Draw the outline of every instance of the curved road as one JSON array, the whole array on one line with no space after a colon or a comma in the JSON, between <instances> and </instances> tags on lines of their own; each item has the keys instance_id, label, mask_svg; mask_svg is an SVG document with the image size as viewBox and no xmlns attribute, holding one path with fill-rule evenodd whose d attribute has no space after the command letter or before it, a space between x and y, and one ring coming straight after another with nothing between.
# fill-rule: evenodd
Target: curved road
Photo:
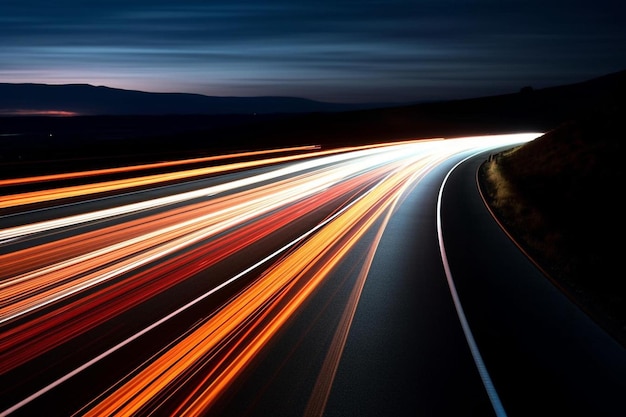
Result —
<instances>
[{"instance_id":1,"label":"curved road","mask_svg":"<svg viewBox=\"0 0 626 417\"><path fill-rule=\"evenodd\" d=\"M61 178L35 178L13 181L0 201L0 358L2 415L125 415L415 415L528 415L540 410L577 415L617 415L624 387L624 352L552 286L506 237L483 206L475 181L476 167L493 148L514 146L538 135L428 140L337 150L300 149L280 150L252 159L214 162L196 160L160 171L161 167L133 167L127 171L78 173Z\"/></svg>"},{"instance_id":2,"label":"curved road","mask_svg":"<svg viewBox=\"0 0 626 417\"><path fill-rule=\"evenodd\" d=\"M475 179L478 167L485 158L475 158L459 166L451 175L444 190L442 211L443 233L447 256L460 298L480 349L508 415L523 416L539 414L578 416L620 416L626 411L623 399L626 392L626 350L573 303L536 268L502 232L485 207L479 195Z\"/></svg>"}]
</instances>

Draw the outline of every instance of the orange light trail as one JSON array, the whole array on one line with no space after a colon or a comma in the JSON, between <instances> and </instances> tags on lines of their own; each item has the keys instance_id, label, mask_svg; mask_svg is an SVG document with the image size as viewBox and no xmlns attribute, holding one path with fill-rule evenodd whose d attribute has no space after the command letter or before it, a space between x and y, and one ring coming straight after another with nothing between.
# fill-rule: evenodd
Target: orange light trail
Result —
<instances>
[{"instance_id":1,"label":"orange light trail","mask_svg":"<svg viewBox=\"0 0 626 417\"><path fill-rule=\"evenodd\" d=\"M316 152L317 158L287 167L278 169L262 174L252 176L228 183L155 199L93 212L0 230L0 242L42 231L46 231L67 226L121 215L217 194L266 181L329 164L365 156L377 151L376 147L355 147ZM0 209L4 201L8 206L19 205L47 201L60 196L81 195L81 187L85 187L84 194L90 194L90 190L115 189L119 191L125 187L118 183L105 185L96 183L77 187L68 187L73 189L69 195L66 189L59 189L30 193L25 197L21 194L0 198ZM284 157L280 157L242 163L228 164L216 167L203 168L205 174L214 173L222 173L236 169L250 168L282 162L290 162L311 157L307 154ZM150 184L152 180L159 181L151 176L151 180L144 177L135 180L134 184ZM184 171L170 175L180 178L189 178L189 171Z\"/></svg>"},{"instance_id":2,"label":"orange light trail","mask_svg":"<svg viewBox=\"0 0 626 417\"><path fill-rule=\"evenodd\" d=\"M308 146L302 146L254 151L240 152L229 154L181 160L167 161L162 162L102 169L35 176L22 178L0 179L0 187L29 184L34 183L42 183L52 181L73 179L122 173L127 173L151 169L170 167L230 159L279 153L311 151L321 149L316 145L310 145Z\"/></svg>"},{"instance_id":3,"label":"orange light trail","mask_svg":"<svg viewBox=\"0 0 626 417\"><path fill-rule=\"evenodd\" d=\"M135 413L155 413L164 403L179 416L204 414L231 389L278 332L288 324L314 292L321 287L371 229L377 227L376 238L371 242L357 282L361 289L386 224L404 195L437 164L463 152L494 146L493 138L413 141L308 153L169 173L178 180L277 163L261 174L240 175L235 180L179 194L165 195L112 208L0 229L0 248L40 234L46 238L50 230L72 227L74 231L0 254L0 374L17 371L34 360L119 317L135 308L191 279L196 279L245 249L263 244L323 206L330 212L288 244L242 269L242 273L207 286L201 294L189 294L174 311L158 317L131 336L114 337L100 355L44 386L0 415L7 415L62 384L70 378L216 292L223 291L246 274L253 274L242 289L229 295L229 301L217 307L191 329L172 336L172 343L148 355L149 359L79 411L83 415L131 415ZM355 287L346 307L327 361L319 376L310 409L323 409L360 293ZM162 176L143 176L122 183L106 182L88 185L120 191L131 184L156 184L164 180ZM81 232L80 225L112 218L110 223ZM67 188L47 190L49 196L67 195ZM24 205L24 194L6 198ZM43 193L32 201L50 201Z\"/></svg>"},{"instance_id":4,"label":"orange light trail","mask_svg":"<svg viewBox=\"0 0 626 417\"><path fill-rule=\"evenodd\" d=\"M7 371L79 334L88 330L150 297L172 286L199 271L209 267L249 244L268 235L295 220L310 208L339 197L345 192L345 188L352 189L368 181L374 176L376 172L355 178L322 194L316 194L292 204L288 208L265 219L235 231L185 255L160 264L123 282L110 285L69 305L0 334L0 372ZM27 276L19 275L1 280L0 303L0 318L4 321L12 320L21 315L49 305L50 297L57 303L68 288L77 292L86 289L86 282L107 273L109 269L97 267L117 259L124 259L124 265L134 260L131 254L135 251L139 254L139 259L146 259L150 254L146 247L158 247L158 235L150 238L143 232L164 221L172 224L179 218L169 211L167 217L157 216L154 221L137 221L107 230L89 233L87 237L82 235L66 239L62 243L63 250L54 252L54 256L76 255L80 251L130 235L140 236L135 243L140 247L131 250L125 245L119 252L98 250L87 255L80 255L42 270L36 270ZM0 257L14 272L30 268L21 261L30 258L39 261L36 248L24 250ZM184 218L196 218L202 213L198 209L183 211ZM238 198L247 198L264 190L255 189ZM215 202L208 207L199 208L214 210L219 202ZM274 195L283 205L291 202ZM185 228L172 229L178 233L187 232ZM43 247L55 249L51 242ZM233 204L236 199L231 198L225 203ZM48 336L52 331L55 335L54 340ZM136 288L142 290L137 294L132 293ZM204 231L211 225L202 225ZM272 190L279 185L273 184ZM292 187L295 180L290 180Z\"/></svg>"},{"instance_id":5,"label":"orange light trail","mask_svg":"<svg viewBox=\"0 0 626 417\"><path fill-rule=\"evenodd\" d=\"M161 395L161 391L178 387L182 379L197 366L205 366L206 358L217 357L216 349L220 349L220 360L209 369L203 369L206 377L192 392L185 403L176 410L176 415L194 415L207 410L271 338L297 311L302 304L323 281L328 274L363 235L399 198L409 181L415 180L415 172L432 166L431 160L426 159L406 165L386 177L369 193L289 255L273 266L258 280L204 324L127 382L90 411L87 415L124 415L147 411L141 408L150 403L150 399ZM242 334L238 339L232 338L233 333ZM227 339L229 347L227 351L224 345Z\"/></svg>"},{"instance_id":6,"label":"orange light trail","mask_svg":"<svg viewBox=\"0 0 626 417\"><path fill-rule=\"evenodd\" d=\"M208 205L199 204L183 210L177 215L176 211L168 213L166 218L159 216L153 221L150 217L124 225L122 230L109 229L97 234L91 234L62 243L61 250L50 249L55 256L74 253L79 256L37 269L33 269L31 261L37 261L40 257L31 252L42 250L31 249L0 256L0 261L5 263L8 275L0 283L0 323L13 319L18 314L28 312L95 285L99 284L196 242L209 237L252 218L326 188L345 177L354 174L354 169L364 169L364 165L352 164L350 170L337 168L281 181L234 196L215 200ZM78 250L87 249L89 243L110 243L115 237L119 240L116 244L95 248L89 253L78 254ZM73 276L80 277L80 281L72 280Z\"/></svg>"},{"instance_id":7,"label":"orange light trail","mask_svg":"<svg viewBox=\"0 0 626 417\"><path fill-rule=\"evenodd\" d=\"M146 176L115 180L51 189L0 196L0 209L46 202L122 190L131 188L144 187L166 182L186 180L238 170L247 169L274 164L289 162L319 156L350 152L368 148L364 147L352 147L320 151L314 153L301 153L293 155L220 165ZM54 179L65 179L89 176L98 171L87 171L88 174L75 173L61 174L59 178L49 178L54 176L45 176L47 181ZM4 185L23 184L38 181L39 176L30 178L5 180ZM143 164L137 166L106 170L107 172L100 171L100 174L116 172L128 172L145 169ZM271 151L248 152L248 155L263 154ZM243 154L233 154L222 157L235 158ZM299 148L286 148L290 151L296 150ZM302 150L309 150L308 147Z\"/></svg>"}]
</instances>

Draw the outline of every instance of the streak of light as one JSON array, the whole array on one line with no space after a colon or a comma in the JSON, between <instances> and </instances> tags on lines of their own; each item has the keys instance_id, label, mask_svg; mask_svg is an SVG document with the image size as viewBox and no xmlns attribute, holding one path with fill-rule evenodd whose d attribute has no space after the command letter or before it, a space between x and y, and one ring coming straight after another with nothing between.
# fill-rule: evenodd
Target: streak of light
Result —
<instances>
[{"instance_id":1,"label":"streak of light","mask_svg":"<svg viewBox=\"0 0 626 417\"><path fill-rule=\"evenodd\" d=\"M247 274L281 255L312 235L339 216L359 201L364 196L361 196L331 216L303 234L229 279L214 288L182 306L126 339L111 347L99 355L52 382L0 413L0 416L6 416L16 411L45 394L107 357L116 352L153 330L185 311L200 303L213 294L225 288L240 279Z\"/></svg>"},{"instance_id":2,"label":"streak of light","mask_svg":"<svg viewBox=\"0 0 626 417\"><path fill-rule=\"evenodd\" d=\"M281 195L271 197L289 207L255 224L249 225L185 255L160 264L136 276L129 282L110 284L106 289L82 298L78 301L14 328L9 332L0 333L1 363L0 371L4 372L45 351L58 345L67 339L85 331L140 302L170 287L195 273L216 263L228 255L265 236L293 221L309 208L335 198L375 175L376 171L367 176L356 177L332 190L328 190L322 195L312 196L295 203ZM2 322L12 320L37 308L41 308L101 282L112 277L102 275L103 269L98 269L96 274L89 274L87 256L80 256L53 266L58 275L50 272L51 268L44 268L45 273L36 276L46 281L36 280L32 277L20 277L19 282L13 284L10 292L5 289L1 294L4 301L0 310L4 315ZM101 250L90 253L90 258L100 263L105 252ZM138 240L142 247L156 245L143 234ZM146 261L150 251L139 252L138 262ZM112 256L130 261L134 260L123 252ZM244 208L247 217L259 216L259 211L246 212ZM85 269L78 271L67 266L71 263ZM19 263L23 253L17 252L15 257ZM106 308L105 312L97 313L96 307ZM313 194L316 190L307 187L306 192ZM264 206L264 210L271 212L272 206ZM25 298L31 287L33 296ZM2 285L9 286L11 280L5 280ZM137 296L133 293L137 290L141 290ZM196 259L202 260L198 267ZM50 289L46 292L42 290L46 287ZM16 300L16 294L22 297ZM189 244L188 237L184 242ZM73 276L78 277L71 282Z\"/></svg>"},{"instance_id":3,"label":"streak of light","mask_svg":"<svg viewBox=\"0 0 626 417\"><path fill-rule=\"evenodd\" d=\"M294 240L230 278L222 280L197 297L141 328L125 339L117 338L94 358L49 383L5 411L2 415L15 411L195 305L255 270L253 281L219 309L139 367L87 407L91 413L108 410L105 415L138 411L157 411L152 408L178 393L177 415L186 415L208 410L226 392L234 386L242 371L251 365L270 339L296 315L306 300L375 224L380 225L357 284L362 286L385 225L409 187L413 187L430 169L455 154L531 140L539 135L473 138L404 142L321 152L303 161L289 160L291 164L278 166L262 174L249 175L230 182L122 206L0 230L0 242L71 226L71 234L46 243L0 255L0 373L10 371L102 324L254 244L322 205L339 205L330 216ZM322 409L360 292L357 287L349 301L326 366L321 371L314 409ZM116 223L80 234L79 224L115 217ZM159 207L136 220L122 216ZM258 276L256 271L263 265L267 270Z\"/></svg>"},{"instance_id":4,"label":"streak of light","mask_svg":"<svg viewBox=\"0 0 626 417\"><path fill-rule=\"evenodd\" d=\"M41 116L64 117L71 117L78 116L81 114L77 112L68 111L64 110L52 110L24 109L17 109L13 110L1 110L0 115L5 116Z\"/></svg>"},{"instance_id":5,"label":"streak of light","mask_svg":"<svg viewBox=\"0 0 626 417\"><path fill-rule=\"evenodd\" d=\"M4 196L0 196L0 209L75 197L121 190L131 188L142 187L165 182L176 181L231 171L263 166L311 158L313 153L300 154L241 162L237 162L228 164L168 173L150 175L142 177L134 177L125 179L51 189L16 194ZM341 153L352 152L360 149L372 151L371 147L351 147L315 152L315 156L331 155ZM385 143L380 146L391 146Z\"/></svg>"},{"instance_id":6,"label":"streak of light","mask_svg":"<svg viewBox=\"0 0 626 417\"><path fill-rule=\"evenodd\" d=\"M415 186L419 177L423 177L429 170L429 166L425 166L422 170L415 173L414 177L408 180L404 188L398 191L392 204L389 208L371 243L363 264L357 278L356 283L351 293L331 342L330 347L324 360L303 415L307 417L322 416L325 408L344 348L346 344L351 325L355 315L359 300L375 255L384 232L402 196L405 196L408 186Z\"/></svg>"},{"instance_id":7,"label":"streak of light","mask_svg":"<svg viewBox=\"0 0 626 417\"><path fill-rule=\"evenodd\" d=\"M9 228L0 231L0 244L16 237L20 237L43 231L48 232L55 229L127 214L149 209L182 202L202 197L206 197L271 180L284 176L292 175L298 172L316 168L325 165L336 163L369 155L379 152L376 148L366 148L349 152L335 150L321 152L325 157L302 162L273 170L268 172L213 186L178 194L107 209L77 215ZM291 161L295 159L310 158L310 155L295 155L295 156L275 158L252 162L239 163L218 167L205 168L202 170L218 172L234 169L235 164L239 169L280 162ZM181 173L171 174L184 178L188 177L187 170ZM54 191L56 195L62 191ZM144 179L139 181L148 181Z\"/></svg>"},{"instance_id":8,"label":"streak of light","mask_svg":"<svg viewBox=\"0 0 626 417\"><path fill-rule=\"evenodd\" d=\"M321 148L317 145L311 145L307 146L302 146L253 151L243 152L205 157L145 164L93 170L44 175L31 177L4 179L0 181L0 187L30 184L35 183L91 177L95 176L134 172L136 171L177 166L244 157L258 156L276 153L299 152L317 150Z\"/></svg>"},{"instance_id":9,"label":"streak of light","mask_svg":"<svg viewBox=\"0 0 626 417\"><path fill-rule=\"evenodd\" d=\"M208 213L199 212L185 213L187 219L179 223L134 237L81 256L24 274L16 275L0 283L0 323L14 319L20 315L42 307L135 269L255 217L289 204L325 189L347 177L370 166L370 161L350 164L348 169L323 170L321 174L304 176L294 180L280 182L266 189L254 190L259 196L252 198L246 193L240 203L229 199L225 208L219 210L220 204L212 204L206 208ZM21 267L24 258L29 259L22 253L18 252L0 257L5 263L11 273L10 266ZM100 268L93 273L87 273L90 268L111 263L117 259L124 259L108 267ZM80 283L69 281L70 276L81 276ZM36 295L36 301L24 296L32 293ZM47 287L51 288L48 292L42 291ZM106 241L111 236L106 233ZM84 247L84 240L79 244Z\"/></svg>"},{"instance_id":10,"label":"streak of light","mask_svg":"<svg viewBox=\"0 0 626 417\"><path fill-rule=\"evenodd\" d=\"M203 366L206 360L216 355L215 349L219 347L221 351L216 364L211 369L204 372L205 377L189 395L187 400L176 410L175 415L196 415L210 407L223 392L252 360L274 334L293 316L308 297L324 280L329 273L371 226L392 204L403 184L414 172L412 167L389 175L382 180L364 197L270 269L259 279L192 333L174 346L94 407L87 415L126 415L138 412L165 389L179 384L181 379L197 366ZM231 341L227 350L222 346L227 340ZM232 341L232 333L240 337Z\"/></svg>"}]
</instances>

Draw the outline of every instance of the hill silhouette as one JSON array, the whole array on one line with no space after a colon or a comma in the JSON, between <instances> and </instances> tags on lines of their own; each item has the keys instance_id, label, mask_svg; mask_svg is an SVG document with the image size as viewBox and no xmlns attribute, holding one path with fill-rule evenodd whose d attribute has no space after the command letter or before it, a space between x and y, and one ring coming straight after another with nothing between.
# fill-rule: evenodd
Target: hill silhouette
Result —
<instances>
[{"instance_id":1,"label":"hill silhouette","mask_svg":"<svg viewBox=\"0 0 626 417\"><path fill-rule=\"evenodd\" d=\"M593 114L606 114L619 109L626 94L626 70L579 83L534 90L530 87L521 88L519 92L478 98L335 112L318 111L279 113L143 115L111 115L64 117L31 116L27 117L0 117L1 163L11 163L15 175L20 175L16 170L54 170L56 164L43 161L67 159L82 160L89 157L88 165L106 165L108 160L139 162L187 157L233 151L313 144L330 147L414 138L451 137L479 134L512 133L526 131L548 131L568 121Z\"/></svg>"},{"instance_id":2,"label":"hill silhouette","mask_svg":"<svg viewBox=\"0 0 626 417\"><path fill-rule=\"evenodd\" d=\"M84 84L73 84L55 85L24 83L20 84L0 83L0 115L31 115L48 112L53 114L88 115L165 115L188 114L246 114L297 113L319 111L345 111L379 106L376 104L353 104L331 103L293 97L222 97L185 93L157 93L128 90Z\"/></svg>"}]
</instances>

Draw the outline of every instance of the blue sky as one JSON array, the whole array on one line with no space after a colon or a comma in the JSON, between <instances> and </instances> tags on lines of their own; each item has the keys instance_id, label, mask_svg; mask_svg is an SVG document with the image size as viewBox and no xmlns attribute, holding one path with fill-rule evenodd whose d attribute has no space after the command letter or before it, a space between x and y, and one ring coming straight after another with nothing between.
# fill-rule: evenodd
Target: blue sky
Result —
<instances>
[{"instance_id":1,"label":"blue sky","mask_svg":"<svg viewBox=\"0 0 626 417\"><path fill-rule=\"evenodd\" d=\"M190 0L168 1L128 0L97 1L1 0L0 5L0 82L81 83L147 91L196 93L219 96L295 96L335 102L400 102L462 98L513 92L528 84L537 88L581 81L626 68L626 3L621 0L575 1L549 0L484 0L472 1L450 0L330 1L324 0L210 1Z\"/></svg>"}]
</instances>

